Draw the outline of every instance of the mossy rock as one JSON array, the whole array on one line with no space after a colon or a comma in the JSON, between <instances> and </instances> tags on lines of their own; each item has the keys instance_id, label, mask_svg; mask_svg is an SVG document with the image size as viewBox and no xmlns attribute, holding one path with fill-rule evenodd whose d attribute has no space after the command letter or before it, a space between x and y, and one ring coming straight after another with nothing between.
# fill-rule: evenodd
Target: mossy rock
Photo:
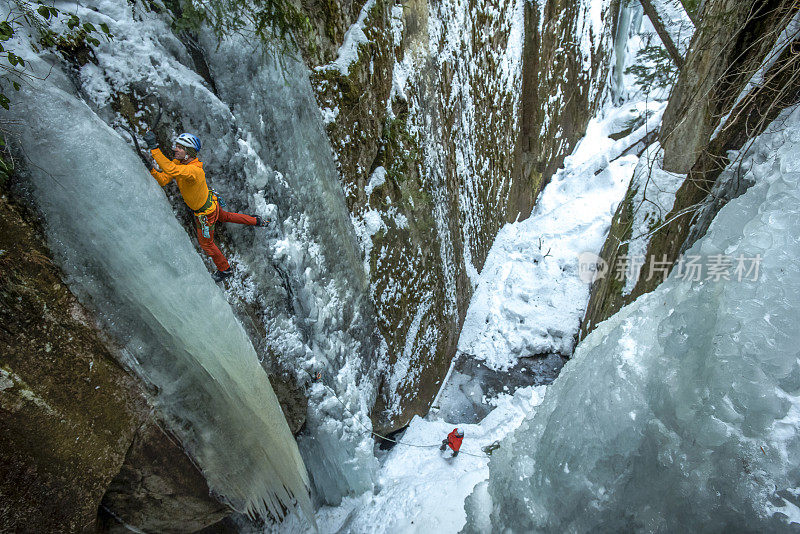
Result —
<instances>
[{"instance_id":1,"label":"mossy rock","mask_svg":"<svg viewBox=\"0 0 800 534\"><path fill-rule=\"evenodd\" d=\"M89 316L62 282L40 234L17 207L3 196L0 200L0 264L3 274L0 280L0 466L0 524L10 531L43 532L77 532L91 529L96 517L98 506L107 486L119 470L134 434L149 410L137 382L119 367L100 339Z\"/></svg>"}]
</instances>

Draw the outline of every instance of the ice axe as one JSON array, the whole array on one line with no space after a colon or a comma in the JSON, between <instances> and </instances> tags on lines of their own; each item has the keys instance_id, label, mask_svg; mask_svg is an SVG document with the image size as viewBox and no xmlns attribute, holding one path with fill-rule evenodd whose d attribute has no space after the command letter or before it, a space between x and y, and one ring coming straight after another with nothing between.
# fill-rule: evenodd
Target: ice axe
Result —
<instances>
[{"instance_id":1,"label":"ice axe","mask_svg":"<svg viewBox=\"0 0 800 534\"><path fill-rule=\"evenodd\" d=\"M132 129L124 125L120 127L128 132L135 146L137 154L148 169L152 168L152 164L146 157L142 152L140 145L137 138Z\"/></svg>"},{"instance_id":2,"label":"ice axe","mask_svg":"<svg viewBox=\"0 0 800 534\"><path fill-rule=\"evenodd\" d=\"M124 130L128 132L135 146L137 154L148 169L152 168L152 164L142 152L142 150L134 131L134 126L128 118L129 127L125 126L121 126ZM163 113L163 109L159 97L155 97L158 108L158 111L154 122L146 131L154 131L160 122Z\"/></svg>"}]
</instances>

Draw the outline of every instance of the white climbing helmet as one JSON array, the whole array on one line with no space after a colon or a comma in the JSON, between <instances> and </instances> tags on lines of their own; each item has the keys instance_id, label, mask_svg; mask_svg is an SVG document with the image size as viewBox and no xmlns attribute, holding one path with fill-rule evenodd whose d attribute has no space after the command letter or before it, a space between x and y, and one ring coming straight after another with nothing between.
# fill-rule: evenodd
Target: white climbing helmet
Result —
<instances>
[{"instance_id":1,"label":"white climbing helmet","mask_svg":"<svg viewBox=\"0 0 800 534\"><path fill-rule=\"evenodd\" d=\"M201 148L201 143L198 137L193 134L189 133L182 133L176 139L175 143L182 146L192 148L196 151L199 151Z\"/></svg>"}]
</instances>

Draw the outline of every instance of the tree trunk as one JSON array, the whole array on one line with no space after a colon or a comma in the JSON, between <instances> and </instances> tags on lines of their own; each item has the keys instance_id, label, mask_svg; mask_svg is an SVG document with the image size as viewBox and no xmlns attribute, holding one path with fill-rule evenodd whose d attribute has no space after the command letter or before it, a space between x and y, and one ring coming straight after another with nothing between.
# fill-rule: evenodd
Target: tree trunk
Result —
<instances>
[{"instance_id":1,"label":"tree trunk","mask_svg":"<svg viewBox=\"0 0 800 534\"><path fill-rule=\"evenodd\" d=\"M672 60L679 70L683 70L684 60L676 44L667 30L662 19L650 0L639 0L645 13L650 19Z\"/></svg>"}]
</instances>

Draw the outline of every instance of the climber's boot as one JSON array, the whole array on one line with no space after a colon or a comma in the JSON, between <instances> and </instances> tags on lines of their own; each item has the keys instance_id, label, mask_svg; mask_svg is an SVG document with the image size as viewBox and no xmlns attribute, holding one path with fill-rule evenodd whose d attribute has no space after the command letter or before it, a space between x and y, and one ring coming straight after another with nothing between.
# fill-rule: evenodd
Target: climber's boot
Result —
<instances>
[{"instance_id":1,"label":"climber's boot","mask_svg":"<svg viewBox=\"0 0 800 534\"><path fill-rule=\"evenodd\" d=\"M218 270L211 275L214 281L218 283L231 276L233 273L231 268L223 271Z\"/></svg>"}]
</instances>

